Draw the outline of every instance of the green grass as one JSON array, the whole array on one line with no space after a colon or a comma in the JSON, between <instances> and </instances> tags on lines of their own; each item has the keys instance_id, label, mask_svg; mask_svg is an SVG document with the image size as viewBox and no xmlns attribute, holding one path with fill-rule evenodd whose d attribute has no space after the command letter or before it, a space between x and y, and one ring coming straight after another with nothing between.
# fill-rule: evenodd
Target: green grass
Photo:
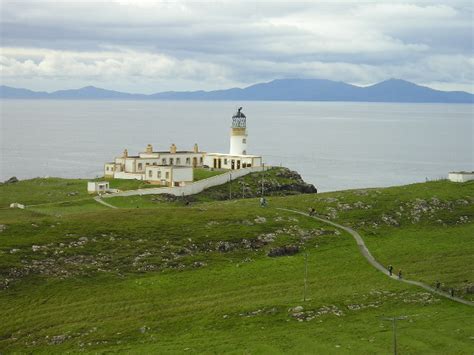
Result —
<instances>
[{"instance_id":1,"label":"green grass","mask_svg":"<svg viewBox=\"0 0 474 355\"><path fill-rule=\"evenodd\" d=\"M8 207L11 203L16 202L26 205L38 204L65 201L72 201L88 197L87 188L87 180L79 179L45 178L37 178L29 180L25 180L10 184L4 184L0 185L0 207Z\"/></svg>"},{"instance_id":2,"label":"green grass","mask_svg":"<svg viewBox=\"0 0 474 355\"><path fill-rule=\"evenodd\" d=\"M171 202L151 196L136 196L106 200L122 209L109 209L90 200L34 207L24 210L0 210L0 223L7 227L0 235L0 279L10 278L9 287L0 291L0 352L80 352L99 353L113 351L140 353L358 353L371 354L390 353L392 345L391 324L381 319L385 316L407 316L398 325L399 353L460 354L472 352L474 309L427 293L422 289L391 280L370 266L360 254L351 236L307 217L277 210L276 206L306 211L310 206L342 224L350 225L361 233L373 255L383 263L402 268L407 277L431 283L438 279L447 287L461 288L472 282L474 184L454 184L442 181L393 188L268 198L269 208L260 208L258 198L225 201L197 200L188 205L179 200ZM308 301L303 301L304 254L272 258L266 255L272 247L297 244L308 252ZM310 312L332 307L342 312L322 314L309 321L298 322L287 309L300 305ZM427 208L414 223L412 212L418 205ZM21 189L9 192L10 198L18 199L28 194ZM440 209L421 203L435 197L440 201ZM42 195L35 197L37 201L53 197L43 185ZM274 234L273 241L261 244L261 238ZM255 242L256 248L246 248L243 239ZM258 175L247 179L249 184L260 181ZM231 250L219 249L224 243L231 245ZM53 188L58 199L64 196ZM393 224L387 216L393 217L398 225Z\"/></svg>"},{"instance_id":3,"label":"green grass","mask_svg":"<svg viewBox=\"0 0 474 355\"><path fill-rule=\"evenodd\" d=\"M103 181L103 178L90 180L82 179L44 178L34 178L36 179L23 180L16 183L6 184L0 184L0 208L8 207L11 203L16 202L29 206L47 204L56 204L82 200L91 198L87 191L87 181ZM152 185L142 181L134 180L108 179L104 179L110 182L110 187L122 190L130 190L142 188L151 188L160 187L157 185Z\"/></svg>"},{"instance_id":4,"label":"green grass","mask_svg":"<svg viewBox=\"0 0 474 355\"><path fill-rule=\"evenodd\" d=\"M129 180L121 179L105 178L95 179L98 181L109 181L109 184L110 188L115 189L123 190L123 191L127 190L131 190L149 188L156 188L161 186L159 185L151 184L144 181L132 179Z\"/></svg>"},{"instance_id":5,"label":"green grass","mask_svg":"<svg viewBox=\"0 0 474 355\"><path fill-rule=\"evenodd\" d=\"M228 170L223 170L213 169L213 170L205 168L194 168L193 171L194 177L194 181L197 181L209 178L218 175L225 173Z\"/></svg>"}]
</instances>

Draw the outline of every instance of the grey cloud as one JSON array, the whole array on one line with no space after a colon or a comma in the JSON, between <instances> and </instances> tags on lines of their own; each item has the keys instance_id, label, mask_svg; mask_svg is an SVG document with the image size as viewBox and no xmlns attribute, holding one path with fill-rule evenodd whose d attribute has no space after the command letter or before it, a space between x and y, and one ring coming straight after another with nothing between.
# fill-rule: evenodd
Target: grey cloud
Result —
<instances>
[{"instance_id":1,"label":"grey cloud","mask_svg":"<svg viewBox=\"0 0 474 355\"><path fill-rule=\"evenodd\" d=\"M184 1L159 3L154 1L64 2L25 1L19 2L2 1L2 81L10 82L15 76L43 82L45 77L75 84L79 80L75 73L104 84L134 86L138 78L147 81L166 82L173 86L171 77L178 77L175 89L188 89L183 84L214 89L215 85L246 84L282 77L317 77L363 83L370 83L390 77L398 77L423 83L441 82L464 86L472 79L473 58L472 4L464 1L413 1L367 2L347 1L316 3L271 2L218 2L208 3Z\"/></svg>"}]
</instances>

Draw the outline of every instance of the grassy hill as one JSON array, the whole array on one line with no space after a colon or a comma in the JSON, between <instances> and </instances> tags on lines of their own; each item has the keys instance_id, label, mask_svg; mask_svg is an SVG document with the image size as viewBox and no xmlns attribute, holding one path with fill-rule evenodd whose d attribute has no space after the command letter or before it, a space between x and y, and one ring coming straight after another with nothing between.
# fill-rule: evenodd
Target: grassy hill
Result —
<instances>
[{"instance_id":1,"label":"grassy hill","mask_svg":"<svg viewBox=\"0 0 474 355\"><path fill-rule=\"evenodd\" d=\"M443 181L381 189L358 190L319 194L302 194L294 188L288 196L278 196L298 179L276 170L268 174L269 207L261 208L256 197L242 198L257 195L261 176L248 176L185 200L146 196L107 199L120 209L109 209L82 195L69 196L78 200L63 202L69 188L79 190L75 180L41 181L24 181L15 186L0 186L1 205L22 200L27 195L32 206L23 210L0 208L0 352L102 352L113 351L148 353L389 353L392 345L391 324L381 318L387 316L406 316L398 323L399 353L460 354L472 352L474 329L472 323L474 309L388 278L370 266L360 254L354 240L344 232L310 218L276 209L282 207L306 211L313 206L319 214L360 231L374 257L383 263L402 269L406 277L430 283L440 280L445 288L454 288L460 296L472 300L474 241L474 183L457 184ZM241 191L245 192L228 200L228 190ZM307 262L307 290L304 302L305 258ZM289 250L288 255L270 257Z\"/></svg>"}]
</instances>

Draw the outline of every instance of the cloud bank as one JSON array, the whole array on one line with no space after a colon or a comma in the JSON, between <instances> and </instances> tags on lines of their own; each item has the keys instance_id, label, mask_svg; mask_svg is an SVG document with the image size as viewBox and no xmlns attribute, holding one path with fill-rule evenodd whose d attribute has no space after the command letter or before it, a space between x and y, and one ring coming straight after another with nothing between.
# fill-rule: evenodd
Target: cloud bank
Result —
<instances>
[{"instance_id":1,"label":"cloud bank","mask_svg":"<svg viewBox=\"0 0 474 355\"><path fill-rule=\"evenodd\" d=\"M339 80L360 85L366 85L393 77L401 78L440 89L474 91L473 10L471 1L374 1L370 2L344 1L306 3L292 2L215 1L211 2L195 1L46 1L24 0L16 2L1 0L1 44L0 63L2 84L45 90L77 87L91 84L112 89L148 93L166 90L211 89L241 86L274 79L294 77Z\"/></svg>"}]
</instances>

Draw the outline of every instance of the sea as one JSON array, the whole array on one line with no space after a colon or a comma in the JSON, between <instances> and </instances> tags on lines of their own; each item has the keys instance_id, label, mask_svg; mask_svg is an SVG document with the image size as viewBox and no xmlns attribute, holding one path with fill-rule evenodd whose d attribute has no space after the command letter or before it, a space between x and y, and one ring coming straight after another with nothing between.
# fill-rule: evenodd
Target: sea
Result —
<instances>
[{"instance_id":1,"label":"sea","mask_svg":"<svg viewBox=\"0 0 474 355\"><path fill-rule=\"evenodd\" d=\"M195 142L205 152L228 152L231 117L239 106L246 115L248 131L248 153L262 155L267 165L287 167L300 173L304 180L315 185L320 192L357 188L392 186L446 178L449 171L474 170L474 104L355 103L351 102L302 102L164 101L0 100L1 129L0 180L5 180L13 176L22 179L37 177L94 178L103 174L103 164L120 155L125 148L133 155L144 150L147 144L152 144L155 150L167 150L173 142L181 150L191 150Z\"/></svg>"}]
</instances>

